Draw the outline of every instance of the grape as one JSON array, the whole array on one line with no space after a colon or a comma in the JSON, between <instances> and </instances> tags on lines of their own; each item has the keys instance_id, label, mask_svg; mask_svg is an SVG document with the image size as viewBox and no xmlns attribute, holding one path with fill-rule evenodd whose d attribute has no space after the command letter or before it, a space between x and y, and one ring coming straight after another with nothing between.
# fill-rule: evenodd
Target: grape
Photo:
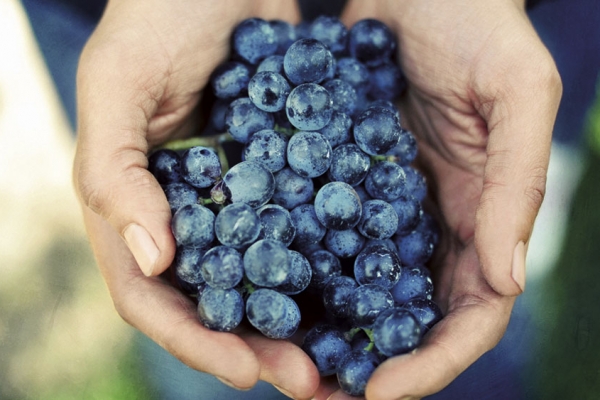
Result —
<instances>
[{"instance_id":1,"label":"grape","mask_svg":"<svg viewBox=\"0 0 600 400\"><path fill-rule=\"evenodd\" d=\"M371 343L372 343L371 339L365 331L364 329L360 329L356 332L352 332L350 341L351 347L353 351L360 350L365 350L371 347Z\"/></svg>"},{"instance_id":2,"label":"grape","mask_svg":"<svg viewBox=\"0 0 600 400\"><path fill-rule=\"evenodd\" d=\"M400 95L405 87L404 79L401 71L399 67L390 61L387 61L380 65L371 69L370 72L370 89L368 93L372 98L387 100L393 100Z\"/></svg>"},{"instance_id":3,"label":"grape","mask_svg":"<svg viewBox=\"0 0 600 400\"><path fill-rule=\"evenodd\" d=\"M191 247L177 247L176 254L172 266L175 272L177 278L186 283L191 284L200 284L204 282L204 279L201 273L201 262L206 250L201 248Z\"/></svg>"},{"instance_id":4,"label":"grape","mask_svg":"<svg viewBox=\"0 0 600 400\"><path fill-rule=\"evenodd\" d=\"M439 308L432 300L424 298L416 298L402 305L403 308L411 312L416 318L421 328L422 334L424 334L428 331L438 322L442 319L443 315Z\"/></svg>"},{"instance_id":5,"label":"grape","mask_svg":"<svg viewBox=\"0 0 600 400\"><path fill-rule=\"evenodd\" d=\"M259 286L266 287L275 287L285 282L289 276L290 270L289 256L287 248L281 242L270 239L263 239L257 241L248 248L244 254L243 258L244 268L246 275L251 282Z\"/></svg>"},{"instance_id":6,"label":"grape","mask_svg":"<svg viewBox=\"0 0 600 400\"><path fill-rule=\"evenodd\" d=\"M395 147L385 155L390 155L396 158L395 162L402 166L407 166L412 163L415 159L417 155L417 143L415 138L410 132L406 130L402 130L399 140Z\"/></svg>"},{"instance_id":7,"label":"grape","mask_svg":"<svg viewBox=\"0 0 600 400\"><path fill-rule=\"evenodd\" d=\"M382 22L372 19L365 19L357 22L349 31L348 47L351 55L369 67L374 67L382 64L391 57L396 47L395 39L392 32Z\"/></svg>"},{"instance_id":8,"label":"grape","mask_svg":"<svg viewBox=\"0 0 600 400\"><path fill-rule=\"evenodd\" d=\"M321 134L327 139L332 148L345 143L349 143L352 139L352 135L350 129L352 125L352 121L351 117L344 113L334 110L329 123L320 129Z\"/></svg>"},{"instance_id":9,"label":"grape","mask_svg":"<svg viewBox=\"0 0 600 400\"><path fill-rule=\"evenodd\" d=\"M347 143L340 145L333 150L330 168L328 172L328 176L331 181L337 181L344 182L352 186L360 184L366 177L370 167L370 157L359 148L356 144Z\"/></svg>"},{"instance_id":10,"label":"grape","mask_svg":"<svg viewBox=\"0 0 600 400\"><path fill-rule=\"evenodd\" d=\"M440 228L436 220L429 214L425 212L422 212L421 217L418 223L416 228L414 230L421 232L425 234L429 235L431 242L435 245L439 244Z\"/></svg>"},{"instance_id":11,"label":"grape","mask_svg":"<svg viewBox=\"0 0 600 400\"><path fill-rule=\"evenodd\" d=\"M354 138L358 146L366 153L370 155L383 155L392 150L397 144L402 133L402 128L394 113L386 108L378 107L371 107L364 111L357 117L353 130Z\"/></svg>"},{"instance_id":12,"label":"grape","mask_svg":"<svg viewBox=\"0 0 600 400\"><path fill-rule=\"evenodd\" d=\"M427 194L427 184L424 176L418 171L410 166L404 168L406 179L406 183L407 189L417 200L422 201L424 200Z\"/></svg>"},{"instance_id":13,"label":"grape","mask_svg":"<svg viewBox=\"0 0 600 400\"><path fill-rule=\"evenodd\" d=\"M322 295L324 307L332 316L345 318L348 315L347 310L347 304L351 301L351 297L354 291L358 286L357 282L352 278L347 276L337 276L331 278L328 283L324 286Z\"/></svg>"},{"instance_id":14,"label":"grape","mask_svg":"<svg viewBox=\"0 0 600 400\"><path fill-rule=\"evenodd\" d=\"M311 23L305 20L300 22L300 23L296 25L296 33L297 39L311 38L310 33Z\"/></svg>"},{"instance_id":15,"label":"grape","mask_svg":"<svg viewBox=\"0 0 600 400\"><path fill-rule=\"evenodd\" d=\"M333 108L330 94L326 89L321 86L314 83L306 83L298 86L291 91L286 102L286 113L289 120L294 127L301 130L312 131L316 131L322 128L328 124L331 118L333 112Z\"/></svg>"},{"instance_id":16,"label":"grape","mask_svg":"<svg viewBox=\"0 0 600 400\"><path fill-rule=\"evenodd\" d=\"M225 206L216 217L214 227L217 238L221 244L237 249L243 249L256 241L260 233L261 226L259 217L253 208L244 203L235 203Z\"/></svg>"},{"instance_id":17,"label":"grape","mask_svg":"<svg viewBox=\"0 0 600 400\"><path fill-rule=\"evenodd\" d=\"M273 173L277 172L286 166L287 159L286 155L288 142L288 139L282 134L273 130L267 129L254 133L250 138L243 151L243 158L247 161L255 161L260 162Z\"/></svg>"},{"instance_id":18,"label":"grape","mask_svg":"<svg viewBox=\"0 0 600 400\"><path fill-rule=\"evenodd\" d=\"M208 132L217 133L222 133L226 131L226 123L225 118L229 105L231 101L229 100L217 99L213 105L210 115L209 120L209 125L207 128Z\"/></svg>"},{"instance_id":19,"label":"grape","mask_svg":"<svg viewBox=\"0 0 600 400\"><path fill-rule=\"evenodd\" d=\"M314 178L324 174L330 166L331 162L332 149L327 140L320 134L316 132L308 132L303 131L295 133L289 141L287 149L287 160L290 168L300 176L305 177Z\"/></svg>"},{"instance_id":20,"label":"grape","mask_svg":"<svg viewBox=\"0 0 600 400\"><path fill-rule=\"evenodd\" d=\"M397 236L393 239L398 249L398 254L403 263L410 266L421 265L428 261L432 254L434 246L432 235L415 230L405 236Z\"/></svg>"},{"instance_id":21,"label":"grape","mask_svg":"<svg viewBox=\"0 0 600 400\"><path fill-rule=\"evenodd\" d=\"M371 167L364 183L365 188L369 195L376 199L380 199L390 202L410 193L406 184L406 175L402 167L392 162L387 161L383 161L377 163Z\"/></svg>"},{"instance_id":22,"label":"grape","mask_svg":"<svg viewBox=\"0 0 600 400\"><path fill-rule=\"evenodd\" d=\"M234 54L246 62L252 64L256 64L263 59L275 53L278 47L278 41L274 30L268 22L258 18L251 18L243 21L236 27L233 33L233 50Z\"/></svg>"},{"instance_id":23,"label":"grape","mask_svg":"<svg viewBox=\"0 0 600 400\"><path fill-rule=\"evenodd\" d=\"M362 249L366 241L365 237L360 234L356 229L340 230L335 230L331 229L327 231L324 239L324 243L327 249L336 256L340 258L348 258L356 256Z\"/></svg>"},{"instance_id":24,"label":"grape","mask_svg":"<svg viewBox=\"0 0 600 400\"><path fill-rule=\"evenodd\" d=\"M225 246L216 246L207 251L202 259L201 268L201 273L204 280L209 286L219 289L228 289L233 288L241 282L244 272L243 262L241 253L233 248Z\"/></svg>"},{"instance_id":25,"label":"grape","mask_svg":"<svg viewBox=\"0 0 600 400\"><path fill-rule=\"evenodd\" d=\"M170 207L172 215L180 208L186 205L197 204L199 199L199 195L195 188L185 183L170 183L162 187Z\"/></svg>"},{"instance_id":26,"label":"grape","mask_svg":"<svg viewBox=\"0 0 600 400\"><path fill-rule=\"evenodd\" d=\"M333 56L327 47L316 39L306 38L297 41L291 45L285 54L284 59L284 68L286 75L291 82L296 85L300 85L306 83L319 83L323 81L332 67L334 60Z\"/></svg>"},{"instance_id":27,"label":"grape","mask_svg":"<svg viewBox=\"0 0 600 400\"><path fill-rule=\"evenodd\" d=\"M296 331L300 322L300 312L296 303L289 297L270 289L258 289L249 296L246 302L246 313L251 324L267 337L275 339L284 339L293 335Z\"/></svg>"},{"instance_id":28,"label":"grape","mask_svg":"<svg viewBox=\"0 0 600 400\"><path fill-rule=\"evenodd\" d=\"M366 94L370 87L370 75L366 66L356 59L351 57L342 58L337 61L336 67L335 78L338 78L347 82L353 86L358 94Z\"/></svg>"},{"instance_id":29,"label":"grape","mask_svg":"<svg viewBox=\"0 0 600 400\"><path fill-rule=\"evenodd\" d=\"M327 230L319 221L315 212L314 205L310 204L302 204L290 210L290 215L292 222L296 229L296 233L294 241L298 244L318 243L326 234Z\"/></svg>"},{"instance_id":30,"label":"grape","mask_svg":"<svg viewBox=\"0 0 600 400\"><path fill-rule=\"evenodd\" d=\"M433 284L427 272L421 267L411 267L409 268L404 268L400 279L396 285L390 289L390 291L396 303L403 304L408 302L413 299L421 297L424 298L431 299L433 291Z\"/></svg>"},{"instance_id":31,"label":"grape","mask_svg":"<svg viewBox=\"0 0 600 400\"><path fill-rule=\"evenodd\" d=\"M389 357L406 353L417 347L420 341L421 331L419 323L412 313L404 309L392 308L382 312L376 319L373 325L373 330L374 344L380 352Z\"/></svg>"},{"instance_id":32,"label":"grape","mask_svg":"<svg viewBox=\"0 0 600 400\"><path fill-rule=\"evenodd\" d=\"M148 160L148 169L160 184L168 184L181 181L180 156L175 152L168 149L159 149L151 154Z\"/></svg>"},{"instance_id":33,"label":"grape","mask_svg":"<svg viewBox=\"0 0 600 400\"><path fill-rule=\"evenodd\" d=\"M386 239L391 237L396 231L398 227L398 216L394 208L388 203L382 200L370 200L364 203L363 206L361 219L357 227L360 233L364 236L371 239Z\"/></svg>"},{"instance_id":34,"label":"grape","mask_svg":"<svg viewBox=\"0 0 600 400\"><path fill-rule=\"evenodd\" d=\"M354 265L354 272L355 278L359 284L363 285L372 283L377 284L387 289L391 288L399 281L402 270L401 261L395 253L387 247L378 243L374 243L367 246L357 255Z\"/></svg>"},{"instance_id":35,"label":"grape","mask_svg":"<svg viewBox=\"0 0 600 400\"><path fill-rule=\"evenodd\" d=\"M364 396L366 384L374 371L380 363L379 358L373 352L362 350L353 350L345 355L339 362L337 372L337 376L340 387L344 392L352 396Z\"/></svg>"},{"instance_id":36,"label":"grape","mask_svg":"<svg viewBox=\"0 0 600 400\"><path fill-rule=\"evenodd\" d=\"M213 330L229 332L240 324L244 314L244 304L241 295L234 289L217 289L210 287L206 287L199 299L198 308L198 314L203 325Z\"/></svg>"},{"instance_id":37,"label":"grape","mask_svg":"<svg viewBox=\"0 0 600 400\"><path fill-rule=\"evenodd\" d=\"M256 107L248 97L235 99L229 106L225 118L225 124L228 131L236 141L243 143L247 143L253 133L266 129L272 129L274 126L274 119L273 115Z\"/></svg>"},{"instance_id":38,"label":"grape","mask_svg":"<svg viewBox=\"0 0 600 400\"><path fill-rule=\"evenodd\" d=\"M272 112L278 111L283 109L290 91L290 85L284 77L277 72L263 71L255 74L251 79L248 85L248 94L250 99L255 106L263 111Z\"/></svg>"},{"instance_id":39,"label":"grape","mask_svg":"<svg viewBox=\"0 0 600 400\"><path fill-rule=\"evenodd\" d=\"M330 182L325 185L318 191L314 201L316 215L322 225L329 229L342 230L349 229L357 225L360 220L362 209L358 196L351 186L343 182Z\"/></svg>"},{"instance_id":40,"label":"grape","mask_svg":"<svg viewBox=\"0 0 600 400\"><path fill-rule=\"evenodd\" d=\"M409 196L402 196L390 202L390 204L396 212L398 219L398 225L396 230L396 234L403 235L412 231L420 221L422 213L422 209L419 201L412 196L408 195Z\"/></svg>"},{"instance_id":41,"label":"grape","mask_svg":"<svg viewBox=\"0 0 600 400\"><path fill-rule=\"evenodd\" d=\"M349 297L346 312L353 326L367 328L371 327L378 315L384 311L394 306L394 300L390 292L385 288L376 284L364 284L356 288Z\"/></svg>"},{"instance_id":42,"label":"grape","mask_svg":"<svg viewBox=\"0 0 600 400\"><path fill-rule=\"evenodd\" d=\"M206 247L214 240L214 225L215 217L214 213L204 206L197 204L190 204L182 207L174 214L171 223L171 228L177 244L183 246L192 246L201 248Z\"/></svg>"},{"instance_id":43,"label":"grape","mask_svg":"<svg viewBox=\"0 0 600 400\"><path fill-rule=\"evenodd\" d=\"M272 20L268 22L272 28L273 28L277 42L277 48L274 54L280 55L284 55L291 44L293 44L297 39L295 27L285 21L281 20Z\"/></svg>"},{"instance_id":44,"label":"grape","mask_svg":"<svg viewBox=\"0 0 600 400\"><path fill-rule=\"evenodd\" d=\"M234 203L239 202L245 203L254 208L260 207L268 202L274 194L275 188L275 178L268 168L261 163L253 161L245 161L235 165L224 175L222 183L222 193L228 200Z\"/></svg>"},{"instance_id":45,"label":"grape","mask_svg":"<svg viewBox=\"0 0 600 400\"><path fill-rule=\"evenodd\" d=\"M308 255L307 258L310 264L312 271L312 279L310 285L317 289L321 289L328 283L331 278L341 275L342 269L341 264L338 258L330 252L326 250L317 250Z\"/></svg>"},{"instance_id":46,"label":"grape","mask_svg":"<svg viewBox=\"0 0 600 400\"><path fill-rule=\"evenodd\" d=\"M334 375L337 371L338 365L340 361L345 354L351 351L350 344L346 341L342 332L334 326L330 325L318 325L310 330L306 335L302 344L302 348L308 355L315 364L320 375L325 376Z\"/></svg>"},{"instance_id":47,"label":"grape","mask_svg":"<svg viewBox=\"0 0 600 400\"><path fill-rule=\"evenodd\" d=\"M302 254L296 251L289 250L288 254L290 267L288 277L285 282L275 287L274 289L279 292L288 295L293 295L298 294L305 290L310 283L312 276L312 270L309 262Z\"/></svg>"},{"instance_id":48,"label":"grape","mask_svg":"<svg viewBox=\"0 0 600 400\"><path fill-rule=\"evenodd\" d=\"M311 199L313 195L314 185L312 179L300 176L289 167L285 167L274 175L275 183L275 188L272 198L273 202L282 206L287 209L292 209L301 204L308 203Z\"/></svg>"},{"instance_id":49,"label":"grape","mask_svg":"<svg viewBox=\"0 0 600 400\"><path fill-rule=\"evenodd\" d=\"M314 20L310 26L308 34L310 37L315 39L327 46L332 53L336 56L343 54L346 50L348 31L344 24L337 17L329 16L319 16Z\"/></svg>"},{"instance_id":50,"label":"grape","mask_svg":"<svg viewBox=\"0 0 600 400\"><path fill-rule=\"evenodd\" d=\"M227 62L219 66L212 74L210 81L214 93L217 98L224 99L233 99L242 96L247 92L247 88L250 78L251 73L248 67L241 62Z\"/></svg>"},{"instance_id":51,"label":"grape","mask_svg":"<svg viewBox=\"0 0 600 400\"><path fill-rule=\"evenodd\" d=\"M323 86L329 93L331 98L333 110L345 113L349 115L354 115L357 106L358 96L352 85L340 79L333 79L324 83Z\"/></svg>"},{"instance_id":52,"label":"grape","mask_svg":"<svg viewBox=\"0 0 600 400\"><path fill-rule=\"evenodd\" d=\"M259 239L272 239L282 242L286 247L290 245L295 237L296 229L293 224L289 211L278 205L272 204L268 204L257 210L260 221L261 230L260 232Z\"/></svg>"},{"instance_id":53,"label":"grape","mask_svg":"<svg viewBox=\"0 0 600 400\"><path fill-rule=\"evenodd\" d=\"M283 55L273 55L266 58L259 64L257 68L257 72L269 71L277 73L284 76L283 61Z\"/></svg>"},{"instance_id":54,"label":"grape","mask_svg":"<svg viewBox=\"0 0 600 400\"><path fill-rule=\"evenodd\" d=\"M353 187L355 191L359 197L361 204L367 201L372 199L372 198L361 183L358 185Z\"/></svg>"},{"instance_id":55,"label":"grape","mask_svg":"<svg viewBox=\"0 0 600 400\"><path fill-rule=\"evenodd\" d=\"M221 165L217 154L212 150L208 148L200 146L196 146L189 149L184 153L181 159L181 174L184 180L189 184L197 188L207 188L213 185L221 176Z\"/></svg>"}]
</instances>

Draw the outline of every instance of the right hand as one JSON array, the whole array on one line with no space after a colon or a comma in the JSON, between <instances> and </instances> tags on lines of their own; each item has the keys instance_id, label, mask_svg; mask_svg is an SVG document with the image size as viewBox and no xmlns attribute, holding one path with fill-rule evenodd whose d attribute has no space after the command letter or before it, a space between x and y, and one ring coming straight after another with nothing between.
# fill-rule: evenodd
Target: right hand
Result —
<instances>
[{"instance_id":1,"label":"right hand","mask_svg":"<svg viewBox=\"0 0 600 400\"><path fill-rule=\"evenodd\" d=\"M147 151L157 144L192 133L195 125L194 111L212 72L228 55L231 31L244 18L283 19L295 24L300 19L295 3L284 0L221 1L193 0L112 0L109 4L99 25L84 49L78 70L78 140L74 168L74 184L81 202L85 224L97 262L118 312L127 322L144 333L190 367L216 376L230 385L242 389L251 388L259 379L269 382L295 398L307 398L313 394L319 382L318 374L312 362L300 348L290 342L269 340L259 334L243 333L239 335L211 331L200 325L194 303L159 276L170 266L175 253L175 244L170 228L171 213L165 196L159 184L147 170Z\"/></svg>"}]
</instances>

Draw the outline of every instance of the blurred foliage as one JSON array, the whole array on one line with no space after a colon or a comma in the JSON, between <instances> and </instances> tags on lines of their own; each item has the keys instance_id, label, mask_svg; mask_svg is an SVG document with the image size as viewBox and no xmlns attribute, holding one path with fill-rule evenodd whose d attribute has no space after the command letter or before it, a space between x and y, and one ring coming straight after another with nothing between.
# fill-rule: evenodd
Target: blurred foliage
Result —
<instances>
[{"instance_id":1,"label":"blurred foliage","mask_svg":"<svg viewBox=\"0 0 600 400\"><path fill-rule=\"evenodd\" d=\"M545 315L538 315L538 319L543 320L542 326L545 330L537 334L541 344L541 348L533 376L537 376L539 399L563 399L594 400L600 398L600 291L597 286L600 281L600 95L589 115L588 134L590 146L585 156L586 166L569 211L569 223L566 237L561 256L556 267L548 277L543 287L546 303L543 308Z\"/></svg>"}]
</instances>

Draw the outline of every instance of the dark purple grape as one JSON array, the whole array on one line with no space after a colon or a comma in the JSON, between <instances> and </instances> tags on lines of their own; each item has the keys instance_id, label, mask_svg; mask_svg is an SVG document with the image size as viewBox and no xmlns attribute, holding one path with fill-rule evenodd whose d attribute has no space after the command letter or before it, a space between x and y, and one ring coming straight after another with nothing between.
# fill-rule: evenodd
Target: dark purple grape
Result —
<instances>
[{"instance_id":1,"label":"dark purple grape","mask_svg":"<svg viewBox=\"0 0 600 400\"><path fill-rule=\"evenodd\" d=\"M246 303L246 314L250 323L264 335L273 339L283 339L288 338L296 332L300 322L300 311L296 303L289 297L270 289L258 289L249 296Z\"/></svg>"},{"instance_id":2,"label":"dark purple grape","mask_svg":"<svg viewBox=\"0 0 600 400\"><path fill-rule=\"evenodd\" d=\"M334 60L333 56L327 46L317 40L308 38L309 39L300 39L291 45L285 54L284 59L284 69L287 77L293 84L298 85L309 83L319 83L323 81L332 67Z\"/></svg>"},{"instance_id":3,"label":"dark purple grape","mask_svg":"<svg viewBox=\"0 0 600 400\"><path fill-rule=\"evenodd\" d=\"M183 179L189 184L197 188L207 188L212 186L221 176L221 164L218 156L214 150L201 146L197 146L189 149L185 152L181 158L181 174Z\"/></svg>"},{"instance_id":4,"label":"dark purple grape","mask_svg":"<svg viewBox=\"0 0 600 400\"><path fill-rule=\"evenodd\" d=\"M314 131L318 131L329 123L334 110L329 92L321 86L314 83L306 83L298 86L291 91L286 102L286 114L291 124L299 130Z\"/></svg>"},{"instance_id":5,"label":"dark purple grape","mask_svg":"<svg viewBox=\"0 0 600 400\"><path fill-rule=\"evenodd\" d=\"M345 355L338 364L337 377L340 388L346 393L352 396L364 396L367 382L380 363L379 358L373 352L362 350L353 350Z\"/></svg>"},{"instance_id":6,"label":"dark purple grape","mask_svg":"<svg viewBox=\"0 0 600 400\"><path fill-rule=\"evenodd\" d=\"M394 35L382 22L374 19L364 19L357 22L349 31L348 48L351 55L369 67L379 66L391 58L396 47Z\"/></svg>"},{"instance_id":7,"label":"dark purple grape","mask_svg":"<svg viewBox=\"0 0 600 400\"><path fill-rule=\"evenodd\" d=\"M351 351L350 344L345 340L344 335L337 327L330 325L319 325L312 328L305 336L302 348L308 355L315 364L320 375L325 376L334 375L337 371L338 365L343 356Z\"/></svg>"},{"instance_id":8,"label":"dark purple grape","mask_svg":"<svg viewBox=\"0 0 600 400\"><path fill-rule=\"evenodd\" d=\"M213 212L204 206L196 204L182 206L173 216L171 223L171 228L177 244L181 246L192 246L202 248L207 247L214 239L214 226L215 216Z\"/></svg>"},{"instance_id":9,"label":"dark purple grape","mask_svg":"<svg viewBox=\"0 0 600 400\"><path fill-rule=\"evenodd\" d=\"M275 31L268 22L258 18L251 18L243 21L236 27L233 33L233 51L236 56L245 61L251 64L256 64L265 58L276 53L278 46L278 42Z\"/></svg>"},{"instance_id":10,"label":"dark purple grape","mask_svg":"<svg viewBox=\"0 0 600 400\"><path fill-rule=\"evenodd\" d=\"M378 243L374 243L367 246L357 255L354 265L354 272L355 278L359 284L363 285L370 284L376 284L390 290L400 279L402 268L401 262L398 256L390 249L384 245Z\"/></svg>"},{"instance_id":11,"label":"dark purple grape","mask_svg":"<svg viewBox=\"0 0 600 400\"><path fill-rule=\"evenodd\" d=\"M232 330L238 326L243 318L244 312L244 303L240 294L234 289L217 289L209 286L202 293L199 299L198 308L198 315L203 325L212 330L228 332Z\"/></svg>"},{"instance_id":12,"label":"dark purple grape","mask_svg":"<svg viewBox=\"0 0 600 400\"><path fill-rule=\"evenodd\" d=\"M148 160L148 169L160 184L164 185L181 181L180 157L175 151L168 149L159 149L151 154Z\"/></svg>"},{"instance_id":13,"label":"dark purple grape","mask_svg":"<svg viewBox=\"0 0 600 400\"><path fill-rule=\"evenodd\" d=\"M342 182L330 182L325 185L318 191L314 201L315 210L317 217L323 226L329 229L342 230L350 229L357 225L360 220L362 209L359 197L352 187L346 183Z\"/></svg>"},{"instance_id":14,"label":"dark purple grape","mask_svg":"<svg viewBox=\"0 0 600 400\"><path fill-rule=\"evenodd\" d=\"M388 309L394 306L394 300L390 292L385 288L376 284L364 284L356 288L349 297L346 309L346 314L354 327L370 328L373 323L379 314Z\"/></svg>"},{"instance_id":15,"label":"dark purple grape","mask_svg":"<svg viewBox=\"0 0 600 400\"><path fill-rule=\"evenodd\" d=\"M420 342L421 335L421 331L419 323L413 314L407 310L398 308L391 308L381 313L376 319L373 325L373 334L375 347L382 353L389 357L406 353L417 347Z\"/></svg>"}]
</instances>

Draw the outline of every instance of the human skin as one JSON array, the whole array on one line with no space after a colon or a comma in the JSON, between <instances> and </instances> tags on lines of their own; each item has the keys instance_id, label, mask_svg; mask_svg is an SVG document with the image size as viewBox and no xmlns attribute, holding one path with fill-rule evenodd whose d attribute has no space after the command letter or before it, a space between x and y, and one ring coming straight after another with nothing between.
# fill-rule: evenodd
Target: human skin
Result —
<instances>
[{"instance_id":1,"label":"human skin","mask_svg":"<svg viewBox=\"0 0 600 400\"><path fill-rule=\"evenodd\" d=\"M438 0L350 0L342 19L349 26L361 18L374 17L388 24L399 37L399 58L409 83L401 104L403 123L417 135L420 148L419 165L428 176L443 229L443 241L434 261L437 299L446 315L416 352L388 360L377 369L367 387L368 399L391 399L405 396L422 397L440 390L500 340L506 328L514 300L524 287L526 245L544 193L552 127L562 88L553 61L537 37L520 4L509 0L459 0L451 2ZM147 154L154 145L193 133L195 109L213 69L228 56L230 31L242 19L253 16L297 22L300 15L288 0L275 1L112 0L83 53L78 74L78 143L73 175L90 241L118 313L127 321L191 367L215 375L233 387L249 388L259 379L269 381L293 398L344 398L334 381L320 380L313 364L297 346L287 341L273 341L250 332L230 333L211 332L198 322L194 304L159 275L169 267L176 250L169 223L171 214L162 189L147 170Z\"/></svg>"}]
</instances>

